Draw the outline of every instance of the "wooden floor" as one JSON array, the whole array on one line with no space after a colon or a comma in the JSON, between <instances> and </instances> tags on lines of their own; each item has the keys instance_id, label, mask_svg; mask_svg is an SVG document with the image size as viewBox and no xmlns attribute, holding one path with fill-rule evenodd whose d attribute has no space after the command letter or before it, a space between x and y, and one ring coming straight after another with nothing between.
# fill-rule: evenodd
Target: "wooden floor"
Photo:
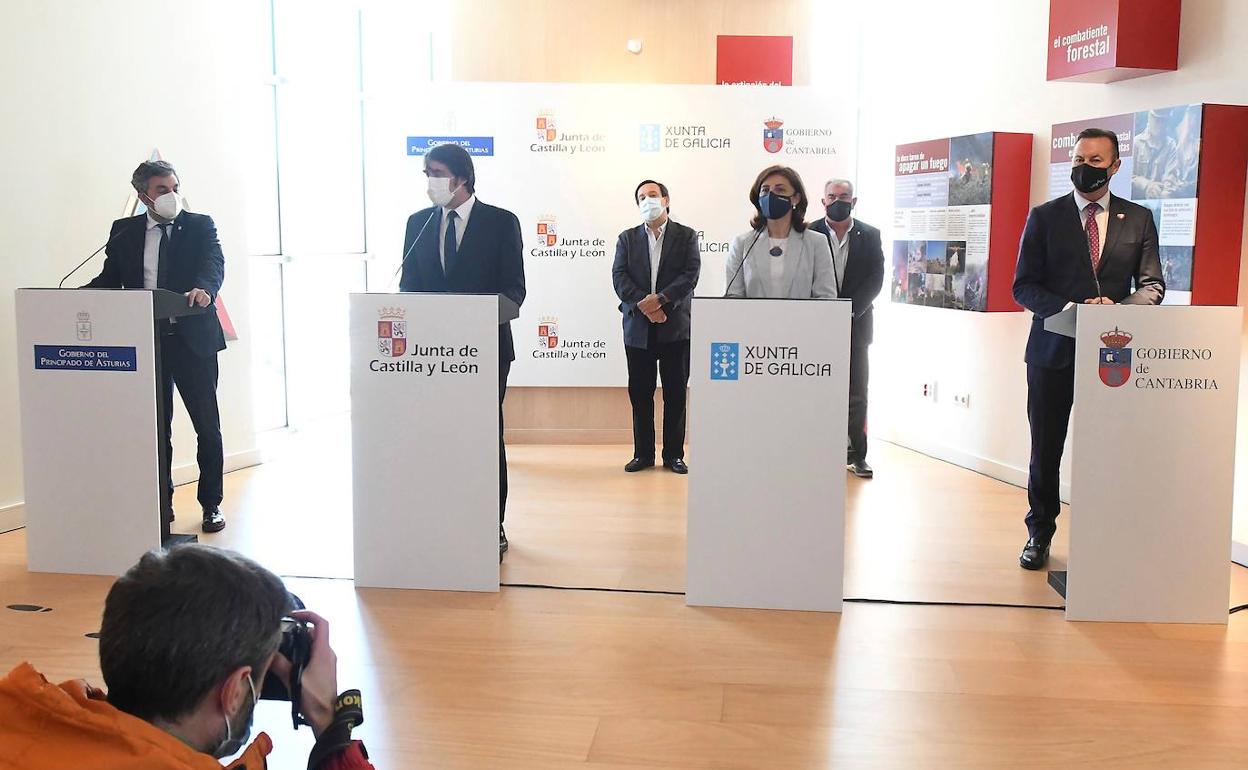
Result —
<instances>
[{"instance_id":1,"label":"wooden floor","mask_svg":"<svg viewBox=\"0 0 1248 770\"><path fill-rule=\"evenodd\" d=\"M848 604L843 615L688 608L680 596L516 588L488 595L355 589L351 582L349 447L342 424L330 424L317 431L284 437L271 463L227 476L227 530L202 540L239 549L289 578L290 587L331 620L342 685L363 688L367 721L359 730L379 768L628 768L1201 768L1245 766L1248 748L1248 612L1233 616L1226 627L1067 623L1055 610ZM849 483L846 596L883 599L1061 605L1041 575L1017 568L1026 496L1020 489L881 443L871 450L878 478ZM627 447L511 447L512 492L504 583L683 591L685 479L661 470L626 476ZM51 612L0 611L0 670L29 659L54 680L83 676L100 681L93 632L110 579L26 573L23 535L0 535L0 606L18 603L51 607ZM275 770L302 768L312 737L292 734L282 705L263 703L256 724L276 738ZM194 530L194 489L186 486L176 494L180 529ZM1230 566L1234 602L1248 602L1248 570ZM1065 559L1065 539L1058 539L1054 562Z\"/></svg>"}]
</instances>

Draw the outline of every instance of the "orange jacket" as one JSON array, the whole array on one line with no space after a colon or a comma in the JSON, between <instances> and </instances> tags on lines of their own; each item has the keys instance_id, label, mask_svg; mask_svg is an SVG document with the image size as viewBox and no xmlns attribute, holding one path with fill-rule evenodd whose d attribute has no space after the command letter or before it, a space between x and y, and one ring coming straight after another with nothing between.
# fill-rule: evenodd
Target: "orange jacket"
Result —
<instances>
[{"instance_id":1,"label":"orange jacket","mask_svg":"<svg viewBox=\"0 0 1248 770\"><path fill-rule=\"evenodd\" d=\"M143 720L120 711L107 703L103 692L90 686L83 680L70 681L57 686L51 684L28 663L21 663L0 682L0 770L64 770L89 767L95 770L221 770L222 765L209 755L195 751L170 734ZM266 756L272 751L272 742L266 734L260 733L239 759L228 767L238 770L264 770Z\"/></svg>"}]
</instances>

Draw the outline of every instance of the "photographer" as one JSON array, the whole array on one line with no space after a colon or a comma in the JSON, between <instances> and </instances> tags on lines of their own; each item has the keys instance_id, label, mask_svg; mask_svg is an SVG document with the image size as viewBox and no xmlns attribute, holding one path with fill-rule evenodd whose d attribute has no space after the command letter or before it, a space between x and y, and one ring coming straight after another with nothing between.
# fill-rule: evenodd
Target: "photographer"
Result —
<instances>
[{"instance_id":1,"label":"photographer","mask_svg":"<svg viewBox=\"0 0 1248 770\"><path fill-rule=\"evenodd\" d=\"M234 755L247 743L259 693L294 693L298 704L291 710L310 725L318 740L309 759L309 770L372 770L361 742L350 740L350 728L362 721L358 693L337 694L335 655L329 644L329 624L315 613L293 609L294 600L276 575L238 554L197 544L149 552L112 586L106 599L99 642L101 668L108 695L80 680L51 686L29 663L22 663L0 682L0 767L44 768L93 767L185 770L221 768L216 760ZM273 743L262 732L230 767L262 770Z\"/></svg>"}]
</instances>

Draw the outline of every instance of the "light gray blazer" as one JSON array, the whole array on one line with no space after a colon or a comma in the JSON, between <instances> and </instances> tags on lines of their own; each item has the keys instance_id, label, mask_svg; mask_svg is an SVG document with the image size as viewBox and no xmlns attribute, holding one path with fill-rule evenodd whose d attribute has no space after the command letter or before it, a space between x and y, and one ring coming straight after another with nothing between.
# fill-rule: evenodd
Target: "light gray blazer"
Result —
<instances>
[{"instance_id":1,"label":"light gray blazer","mask_svg":"<svg viewBox=\"0 0 1248 770\"><path fill-rule=\"evenodd\" d=\"M837 293L831 251L827 236L808 228L801 233L791 230L783 256L778 258L770 256L770 240L765 231L754 240L759 231L750 231L735 237L731 243L727 263L726 280L731 281L725 296L765 298L837 298ZM785 266L779 286L773 284L769 262L774 259L783 259ZM737 272L744 259L744 268ZM743 253L749 247L749 254Z\"/></svg>"}]
</instances>

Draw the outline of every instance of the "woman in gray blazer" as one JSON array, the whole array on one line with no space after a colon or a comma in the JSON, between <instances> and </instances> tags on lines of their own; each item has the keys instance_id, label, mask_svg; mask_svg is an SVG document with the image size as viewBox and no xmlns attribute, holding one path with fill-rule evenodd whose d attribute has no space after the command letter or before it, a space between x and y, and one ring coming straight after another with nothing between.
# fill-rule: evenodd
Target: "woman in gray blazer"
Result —
<instances>
[{"instance_id":1,"label":"woman in gray blazer","mask_svg":"<svg viewBox=\"0 0 1248 770\"><path fill-rule=\"evenodd\" d=\"M752 230L735 237L730 246L727 268L728 287L725 296L736 297L787 298L836 298L835 274L828 239L820 233L807 229L804 217L807 206L805 189L798 173L789 167L771 166L761 172L751 188L749 198L756 212L751 222Z\"/></svg>"}]
</instances>

